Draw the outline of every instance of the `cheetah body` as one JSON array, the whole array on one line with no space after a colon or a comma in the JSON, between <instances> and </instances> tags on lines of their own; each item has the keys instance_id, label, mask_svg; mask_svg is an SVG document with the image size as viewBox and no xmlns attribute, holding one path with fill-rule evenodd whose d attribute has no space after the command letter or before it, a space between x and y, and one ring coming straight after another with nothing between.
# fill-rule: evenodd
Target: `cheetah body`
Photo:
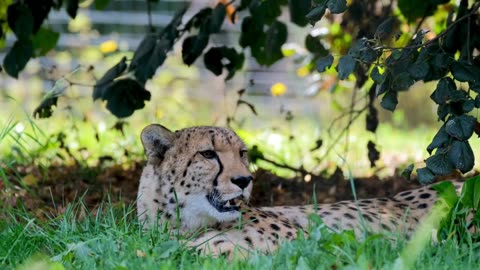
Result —
<instances>
[{"instance_id":1,"label":"cheetah body","mask_svg":"<svg viewBox=\"0 0 480 270\"><path fill-rule=\"evenodd\" d=\"M428 186L400 193L393 197L340 202L329 204L298 206L285 206L253 208L247 205L252 187L252 177L249 171L245 145L235 133L228 129L216 127L194 127L172 132L160 125L150 125L143 130L141 137L148 160L141 177L138 195L137 207L139 220L147 227L159 221L166 222L172 227L180 228L184 233L196 233L197 237L190 244L203 252L213 254L230 253L234 250L247 251L255 249L268 252L276 249L281 241L295 239L299 230L307 231L309 222L309 215L315 213L320 216L325 224L334 230L354 230L357 235L366 229L375 232L394 231L409 234L416 228L438 199L435 189ZM462 188L462 182L454 182L458 192Z\"/></svg>"}]
</instances>

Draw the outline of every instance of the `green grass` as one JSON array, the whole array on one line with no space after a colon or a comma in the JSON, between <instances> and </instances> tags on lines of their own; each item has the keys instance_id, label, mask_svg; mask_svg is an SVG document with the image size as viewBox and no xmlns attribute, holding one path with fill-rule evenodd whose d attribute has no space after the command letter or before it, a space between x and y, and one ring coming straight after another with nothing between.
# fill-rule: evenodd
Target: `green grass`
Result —
<instances>
[{"instance_id":1,"label":"green grass","mask_svg":"<svg viewBox=\"0 0 480 270\"><path fill-rule=\"evenodd\" d=\"M224 258L201 257L177 240L174 231L170 232L162 226L148 231L142 231L136 220L134 208L130 206L113 206L106 203L101 205L97 215L88 212L80 202L69 206L65 214L45 221L38 220L22 210L9 210L6 214L10 217L0 221L0 268L11 269L168 269L403 269L400 257L408 242L399 236L371 235L363 241L358 241L351 232L331 233L320 223L311 227L309 239L302 239L284 243L278 251L270 255L254 254L246 260L235 260L231 262ZM414 263L413 269L476 269L480 263L480 243L459 244L452 239L436 245L425 244L420 253L408 259Z\"/></svg>"}]
</instances>

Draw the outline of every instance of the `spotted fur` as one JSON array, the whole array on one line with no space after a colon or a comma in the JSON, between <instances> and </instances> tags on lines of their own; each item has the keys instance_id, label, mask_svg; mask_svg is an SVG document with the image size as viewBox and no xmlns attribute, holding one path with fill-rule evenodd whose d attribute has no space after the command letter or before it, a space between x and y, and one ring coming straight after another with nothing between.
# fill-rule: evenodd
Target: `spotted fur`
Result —
<instances>
[{"instance_id":1,"label":"spotted fur","mask_svg":"<svg viewBox=\"0 0 480 270\"><path fill-rule=\"evenodd\" d=\"M414 230L438 199L436 192L429 186L402 192L390 198L367 199L355 201L343 201L331 204L267 207L254 208L247 205L252 186L252 176L248 169L248 163L244 144L234 132L228 129L216 127L195 127L172 132L160 125L150 125L143 130L141 136L148 162L141 176L137 203L139 220L147 227L158 221L167 222L170 226L181 228L184 233L196 234L196 238L190 244L202 252L210 254L226 254L230 256L234 250L243 255L254 249L267 252L276 249L281 241L296 239L299 230L305 232L308 227L308 216L315 213L320 216L327 226L338 231L352 229L358 234L365 229L375 232L402 232L408 235ZM462 186L462 182L454 182L458 192Z\"/></svg>"}]
</instances>

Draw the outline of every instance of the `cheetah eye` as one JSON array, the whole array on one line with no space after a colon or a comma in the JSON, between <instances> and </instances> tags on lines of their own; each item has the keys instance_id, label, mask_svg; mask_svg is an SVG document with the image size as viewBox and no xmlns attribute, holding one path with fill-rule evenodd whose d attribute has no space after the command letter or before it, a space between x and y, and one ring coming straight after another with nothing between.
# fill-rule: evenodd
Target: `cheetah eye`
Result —
<instances>
[{"instance_id":1,"label":"cheetah eye","mask_svg":"<svg viewBox=\"0 0 480 270\"><path fill-rule=\"evenodd\" d=\"M240 152L240 157L242 158L246 156L247 152L247 150L240 150L239 154Z\"/></svg>"},{"instance_id":2,"label":"cheetah eye","mask_svg":"<svg viewBox=\"0 0 480 270\"><path fill-rule=\"evenodd\" d=\"M217 155L215 151L211 150L207 150L203 151L198 152L204 157L208 159L212 159L216 157Z\"/></svg>"}]
</instances>

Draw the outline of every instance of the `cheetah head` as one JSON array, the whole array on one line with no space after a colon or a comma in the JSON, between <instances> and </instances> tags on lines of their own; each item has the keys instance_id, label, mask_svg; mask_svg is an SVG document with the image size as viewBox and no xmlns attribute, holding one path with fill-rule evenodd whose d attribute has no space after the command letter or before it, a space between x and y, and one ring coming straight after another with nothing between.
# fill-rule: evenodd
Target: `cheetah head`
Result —
<instances>
[{"instance_id":1,"label":"cheetah head","mask_svg":"<svg viewBox=\"0 0 480 270\"><path fill-rule=\"evenodd\" d=\"M248 162L246 148L241 139L230 129L215 127L193 127L173 132L160 125L154 124L148 126L142 131L141 138L148 161L140 181L138 204L138 213L141 221L147 219L151 222L157 218L167 220L172 224L176 224L179 219L182 227L190 230L220 222L225 222L237 219L240 215L240 204L244 201L248 201L251 193L253 177L248 169Z\"/></svg>"}]
</instances>

